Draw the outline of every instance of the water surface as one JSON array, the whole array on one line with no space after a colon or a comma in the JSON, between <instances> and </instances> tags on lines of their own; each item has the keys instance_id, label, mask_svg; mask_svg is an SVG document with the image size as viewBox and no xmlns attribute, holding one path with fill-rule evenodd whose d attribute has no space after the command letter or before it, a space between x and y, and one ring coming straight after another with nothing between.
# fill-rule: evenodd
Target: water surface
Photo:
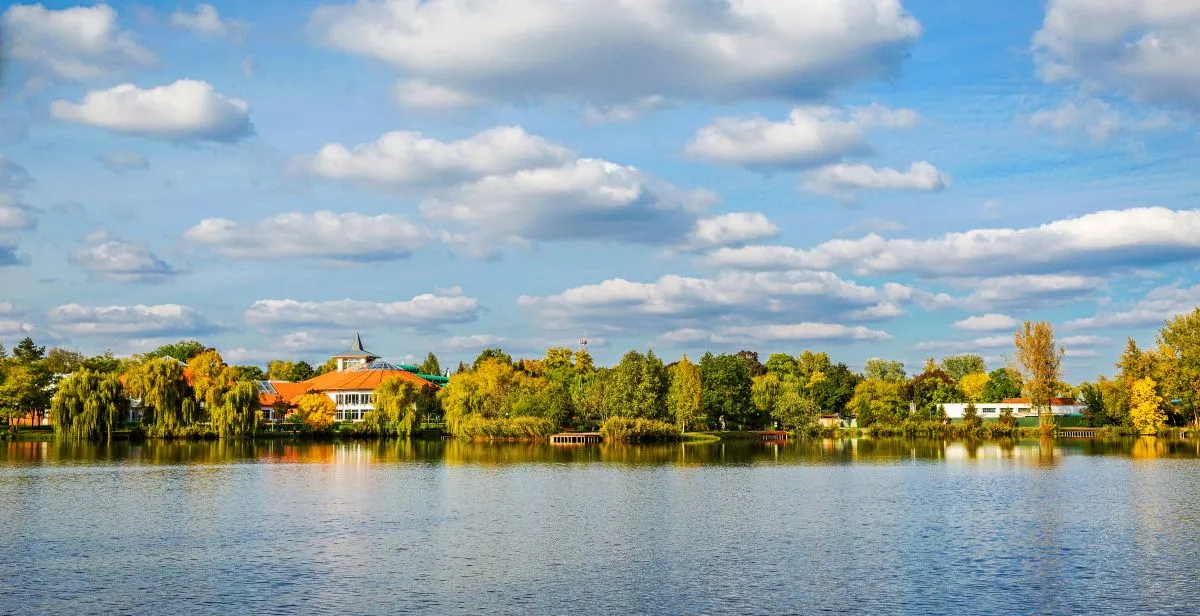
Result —
<instances>
[{"instance_id":1,"label":"water surface","mask_svg":"<svg viewBox=\"0 0 1200 616\"><path fill-rule=\"evenodd\" d=\"M611 613L1197 613L1200 591L1193 580L1200 564L1200 442L1153 439L980 443L862 439L804 441L783 445L727 443L632 447L386 441L377 443L234 442L112 444L0 443L0 612L118 613Z\"/></svg>"}]
</instances>

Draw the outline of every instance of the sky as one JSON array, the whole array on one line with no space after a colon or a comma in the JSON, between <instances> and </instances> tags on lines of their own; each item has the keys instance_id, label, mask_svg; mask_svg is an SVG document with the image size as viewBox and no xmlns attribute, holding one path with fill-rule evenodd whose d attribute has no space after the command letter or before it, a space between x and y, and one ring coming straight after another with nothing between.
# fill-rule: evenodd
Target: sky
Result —
<instances>
[{"instance_id":1,"label":"sky","mask_svg":"<svg viewBox=\"0 0 1200 616\"><path fill-rule=\"evenodd\" d=\"M916 372L928 357L977 352L998 368L1012 352L1012 332L1022 320L1050 320L1066 350L1066 377L1074 382L1110 373L1128 335L1150 345L1163 320L1200 304L1200 127L1200 3L1163 0L804 0L364 0L345 2L266 1L0 4L4 59L0 79L0 341L10 348L21 336L85 352L137 353L180 338L198 338L239 364L284 359L322 361L361 332L368 348L392 360L411 360L433 350L446 365L493 345L529 358L586 336L598 362L613 363L629 348L652 349L664 358L746 349L769 353L822 350L856 368L872 356L899 359Z\"/></svg>"}]
</instances>

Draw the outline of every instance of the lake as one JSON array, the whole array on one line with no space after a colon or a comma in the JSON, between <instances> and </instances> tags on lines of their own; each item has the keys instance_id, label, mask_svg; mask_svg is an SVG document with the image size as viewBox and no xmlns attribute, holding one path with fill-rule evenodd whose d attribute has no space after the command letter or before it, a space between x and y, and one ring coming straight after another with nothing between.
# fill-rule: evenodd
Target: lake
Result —
<instances>
[{"instance_id":1,"label":"lake","mask_svg":"<svg viewBox=\"0 0 1200 616\"><path fill-rule=\"evenodd\" d=\"M0 613L420 613L454 614L601 613L981 613L1197 613L1200 601L1200 442L1146 438L1115 441L1026 441L969 445L931 440L809 440L775 446L749 443L553 447L548 445L404 441L323 443L287 442L115 443L111 446L0 441Z\"/></svg>"}]
</instances>

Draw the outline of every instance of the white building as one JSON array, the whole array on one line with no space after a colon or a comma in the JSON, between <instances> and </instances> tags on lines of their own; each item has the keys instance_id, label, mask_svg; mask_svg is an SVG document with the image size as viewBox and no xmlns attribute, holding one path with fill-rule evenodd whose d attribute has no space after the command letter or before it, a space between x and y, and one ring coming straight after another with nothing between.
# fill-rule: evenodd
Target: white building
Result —
<instances>
[{"instance_id":1,"label":"white building","mask_svg":"<svg viewBox=\"0 0 1200 616\"><path fill-rule=\"evenodd\" d=\"M998 419L1003 411L1008 410L1012 412L1015 417L1035 417L1039 414L1032 408L1028 400L1024 398L1009 398L997 403L976 403L975 406L979 416L985 419ZM1085 407L1079 404L1072 398L1053 398L1050 410L1053 416L1080 415ZM968 403L948 403L942 405L947 417L951 419L961 419Z\"/></svg>"}]
</instances>

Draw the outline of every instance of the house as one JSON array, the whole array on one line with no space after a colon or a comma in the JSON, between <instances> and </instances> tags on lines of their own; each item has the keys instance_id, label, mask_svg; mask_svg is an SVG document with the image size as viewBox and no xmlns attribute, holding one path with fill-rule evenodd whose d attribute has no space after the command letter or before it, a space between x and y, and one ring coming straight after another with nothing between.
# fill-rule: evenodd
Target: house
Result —
<instances>
[{"instance_id":1,"label":"house","mask_svg":"<svg viewBox=\"0 0 1200 616\"><path fill-rule=\"evenodd\" d=\"M1035 417L1039 414L1032 407L1027 398L1007 398L998 403L976 403L975 406L979 416L985 419L998 419L1003 411L1008 410L1012 412L1015 417ZM1085 407L1072 398L1052 398L1050 410L1053 416L1069 416L1080 415ZM951 419L961 419L968 403L948 403L942 405L947 417Z\"/></svg>"},{"instance_id":2,"label":"house","mask_svg":"<svg viewBox=\"0 0 1200 616\"><path fill-rule=\"evenodd\" d=\"M419 388L436 387L447 381L444 376L419 374L416 366L391 364L365 349L360 336L356 334L350 349L332 357L336 362L336 369L301 382L263 381L259 383L259 398L264 420L281 420L276 415L275 408L283 403L293 407L302 395L317 393L329 396L336 404L336 421L361 421L364 415L373 408L374 391L384 382L393 379L407 380Z\"/></svg>"}]
</instances>

